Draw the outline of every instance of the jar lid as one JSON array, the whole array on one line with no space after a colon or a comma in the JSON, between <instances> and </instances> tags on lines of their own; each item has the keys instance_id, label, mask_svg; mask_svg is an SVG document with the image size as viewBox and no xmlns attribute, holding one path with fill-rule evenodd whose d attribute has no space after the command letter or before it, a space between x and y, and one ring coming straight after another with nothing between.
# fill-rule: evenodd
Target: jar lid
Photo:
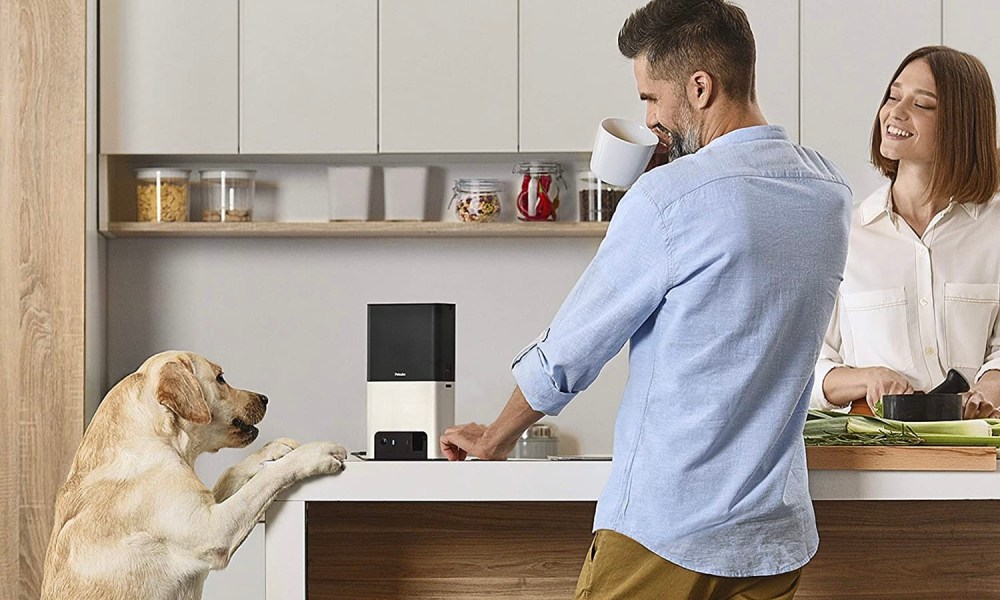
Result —
<instances>
[{"instance_id":1,"label":"jar lid","mask_svg":"<svg viewBox=\"0 0 1000 600\"><path fill-rule=\"evenodd\" d=\"M188 179L190 171L181 169L169 168L171 169L153 168L135 169L135 177L142 179L154 179L158 176L162 178L179 178Z\"/></svg>"},{"instance_id":2,"label":"jar lid","mask_svg":"<svg viewBox=\"0 0 1000 600\"><path fill-rule=\"evenodd\" d=\"M578 180L583 183L588 184L595 187L599 184L601 188L609 190L620 191L628 191L627 187L616 186L599 179L589 170L582 170L577 172Z\"/></svg>"},{"instance_id":3,"label":"jar lid","mask_svg":"<svg viewBox=\"0 0 1000 600\"><path fill-rule=\"evenodd\" d=\"M201 177L203 179L220 179L224 178L229 179L252 179L257 171L254 170L204 170L200 171Z\"/></svg>"},{"instance_id":4,"label":"jar lid","mask_svg":"<svg viewBox=\"0 0 1000 600\"><path fill-rule=\"evenodd\" d=\"M454 187L455 191L476 192L499 192L502 188L502 183L499 179L491 178L460 178L455 181Z\"/></svg>"},{"instance_id":5,"label":"jar lid","mask_svg":"<svg viewBox=\"0 0 1000 600\"><path fill-rule=\"evenodd\" d=\"M519 174L541 175L550 174L561 175L563 170L561 164L550 161L530 161L519 163L515 165L513 172Z\"/></svg>"},{"instance_id":6,"label":"jar lid","mask_svg":"<svg viewBox=\"0 0 1000 600\"><path fill-rule=\"evenodd\" d=\"M551 428L548 424L542 423L538 423L530 426L522 433L521 438L526 439L545 438L554 439Z\"/></svg>"}]
</instances>

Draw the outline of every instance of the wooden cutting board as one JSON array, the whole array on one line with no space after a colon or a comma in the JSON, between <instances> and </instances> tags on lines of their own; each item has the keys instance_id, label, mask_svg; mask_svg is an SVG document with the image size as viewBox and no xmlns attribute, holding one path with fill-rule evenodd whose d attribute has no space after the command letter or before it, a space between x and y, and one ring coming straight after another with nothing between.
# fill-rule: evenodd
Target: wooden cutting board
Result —
<instances>
[{"instance_id":1,"label":"wooden cutting board","mask_svg":"<svg viewBox=\"0 0 1000 600\"><path fill-rule=\"evenodd\" d=\"M808 469L817 470L893 470L926 471L997 471L997 449L992 447L898 446L806 446Z\"/></svg>"}]
</instances>

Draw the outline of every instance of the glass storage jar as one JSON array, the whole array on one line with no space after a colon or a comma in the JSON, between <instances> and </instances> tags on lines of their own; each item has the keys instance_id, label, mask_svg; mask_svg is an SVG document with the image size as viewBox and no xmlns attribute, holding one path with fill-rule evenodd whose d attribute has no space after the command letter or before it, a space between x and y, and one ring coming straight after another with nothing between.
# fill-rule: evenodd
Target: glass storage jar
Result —
<instances>
[{"instance_id":1,"label":"glass storage jar","mask_svg":"<svg viewBox=\"0 0 1000 600\"><path fill-rule=\"evenodd\" d=\"M589 171L583 171L578 174L577 183L580 208L580 221L590 221L603 222L610 221L620 201L626 192L626 188L614 186L600 180Z\"/></svg>"},{"instance_id":2,"label":"glass storage jar","mask_svg":"<svg viewBox=\"0 0 1000 600\"><path fill-rule=\"evenodd\" d=\"M203 203L202 210L202 220L209 222L246 222L252 220L252 209L255 190L255 170L202 170L201 175L201 183Z\"/></svg>"},{"instance_id":3,"label":"glass storage jar","mask_svg":"<svg viewBox=\"0 0 1000 600\"><path fill-rule=\"evenodd\" d=\"M558 455L558 438L554 436L551 427L545 423L537 423L532 425L521 435L509 456L511 458L545 459L549 457Z\"/></svg>"},{"instance_id":4,"label":"glass storage jar","mask_svg":"<svg viewBox=\"0 0 1000 600\"><path fill-rule=\"evenodd\" d=\"M135 171L137 186L137 220L151 222L185 222L189 220L189 202L190 190L188 170L176 169L143 168Z\"/></svg>"},{"instance_id":5,"label":"glass storage jar","mask_svg":"<svg viewBox=\"0 0 1000 600\"><path fill-rule=\"evenodd\" d=\"M458 220L462 222L492 222L498 220L501 212L502 183L497 179L471 178L462 178L455 181L453 195L449 207L453 204Z\"/></svg>"},{"instance_id":6,"label":"glass storage jar","mask_svg":"<svg viewBox=\"0 0 1000 600\"><path fill-rule=\"evenodd\" d=\"M560 190L566 187L562 177L562 166L556 162L533 161L518 163L512 172L522 175L516 204L518 220L527 221L554 221L557 217Z\"/></svg>"}]
</instances>

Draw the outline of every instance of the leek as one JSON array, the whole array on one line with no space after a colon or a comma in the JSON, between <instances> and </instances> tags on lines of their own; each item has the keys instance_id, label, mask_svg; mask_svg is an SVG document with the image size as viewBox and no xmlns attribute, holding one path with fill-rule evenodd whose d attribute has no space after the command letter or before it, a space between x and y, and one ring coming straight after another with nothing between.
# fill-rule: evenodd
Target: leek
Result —
<instances>
[{"instance_id":1,"label":"leek","mask_svg":"<svg viewBox=\"0 0 1000 600\"><path fill-rule=\"evenodd\" d=\"M859 433L889 433L909 430L920 436L928 434L975 437L992 437L992 427L982 419L923 422L903 422L884 419L876 419L853 416L848 419L847 429L852 432Z\"/></svg>"},{"instance_id":2,"label":"leek","mask_svg":"<svg viewBox=\"0 0 1000 600\"><path fill-rule=\"evenodd\" d=\"M806 445L896 445L987 446L1000 447L1000 419L984 419L926 422L903 422L862 415L844 415L840 413L810 410L803 431Z\"/></svg>"}]
</instances>

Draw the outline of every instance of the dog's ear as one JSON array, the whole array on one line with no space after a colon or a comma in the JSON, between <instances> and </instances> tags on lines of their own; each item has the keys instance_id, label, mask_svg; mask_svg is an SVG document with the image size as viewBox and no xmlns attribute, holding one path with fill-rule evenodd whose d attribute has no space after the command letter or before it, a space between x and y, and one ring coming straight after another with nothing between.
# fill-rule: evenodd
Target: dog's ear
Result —
<instances>
[{"instance_id":1,"label":"dog's ear","mask_svg":"<svg viewBox=\"0 0 1000 600\"><path fill-rule=\"evenodd\" d=\"M157 401L182 418L198 424L208 424L211 420L211 414L203 392L199 383L193 373L193 366L181 359L168 361L161 367L155 394Z\"/></svg>"}]
</instances>

